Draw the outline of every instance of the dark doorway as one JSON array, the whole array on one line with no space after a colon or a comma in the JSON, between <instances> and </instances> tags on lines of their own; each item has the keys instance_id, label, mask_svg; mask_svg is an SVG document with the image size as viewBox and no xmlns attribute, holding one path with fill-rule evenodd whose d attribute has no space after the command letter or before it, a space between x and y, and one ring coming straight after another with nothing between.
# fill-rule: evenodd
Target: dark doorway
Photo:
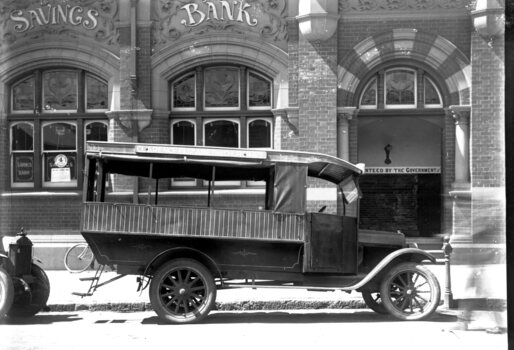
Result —
<instances>
[{"instance_id":1,"label":"dark doorway","mask_svg":"<svg viewBox=\"0 0 514 350\"><path fill-rule=\"evenodd\" d=\"M400 230L409 237L428 237L440 233L441 223L441 174L413 174L411 175L366 175L361 177L360 184L363 195L360 205L360 228L376 230L394 231Z\"/></svg>"}]
</instances>

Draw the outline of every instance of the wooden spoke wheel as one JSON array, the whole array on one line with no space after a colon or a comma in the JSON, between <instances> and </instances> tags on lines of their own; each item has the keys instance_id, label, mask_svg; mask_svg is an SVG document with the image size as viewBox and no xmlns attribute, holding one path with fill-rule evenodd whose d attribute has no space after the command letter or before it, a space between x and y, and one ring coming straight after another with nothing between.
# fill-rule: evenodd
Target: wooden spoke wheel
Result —
<instances>
[{"instance_id":1,"label":"wooden spoke wheel","mask_svg":"<svg viewBox=\"0 0 514 350\"><path fill-rule=\"evenodd\" d=\"M6 314L10 317L32 317L46 306L50 292L50 283L48 278L43 269L33 263L31 269L31 274L33 278L33 282L29 283L30 290L25 290L22 285L16 289L14 301L11 308Z\"/></svg>"},{"instance_id":2,"label":"wooden spoke wheel","mask_svg":"<svg viewBox=\"0 0 514 350\"><path fill-rule=\"evenodd\" d=\"M150 299L153 309L161 319L169 323L191 323L200 321L206 317L215 304L216 292L216 288L212 274L205 266L192 259L178 259L169 262L160 267L157 271L151 282L150 289Z\"/></svg>"},{"instance_id":3,"label":"wooden spoke wheel","mask_svg":"<svg viewBox=\"0 0 514 350\"><path fill-rule=\"evenodd\" d=\"M429 269L422 265L411 262L406 262L394 266L385 276L381 283L380 294L385 309L392 315L401 320L420 320L428 317L435 311L439 304L440 298L440 287L436 277Z\"/></svg>"},{"instance_id":4,"label":"wooden spoke wheel","mask_svg":"<svg viewBox=\"0 0 514 350\"><path fill-rule=\"evenodd\" d=\"M367 306L374 311L380 314L387 314L389 313L385 307L384 306L379 292L375 292L363 291L361 293L364 300Z\"/></svg>"},{"instance_id":5,"label":"wooden spoke wheel","mask_svg":"<svg viewBox=\"0 0 514 350\"><path fill-rule=\"evenodd\" d=\"M4 268L0 267L0 319L5 316L12 305L14 297L14 290L13 283L11 278Z\"/></svg>"}]
</instances>

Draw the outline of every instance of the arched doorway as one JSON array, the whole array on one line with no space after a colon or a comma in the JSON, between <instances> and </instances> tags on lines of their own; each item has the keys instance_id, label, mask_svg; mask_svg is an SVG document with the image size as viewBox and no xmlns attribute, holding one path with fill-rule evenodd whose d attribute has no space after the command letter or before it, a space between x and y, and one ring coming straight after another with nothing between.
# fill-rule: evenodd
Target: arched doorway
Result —
<instances>
[{"instance_id":1,"label":"arched doorway","mask_svg":"<svg viewBox=\"0 0 514 350\"><path fill-rule=\"evenodd\" d=\"M358 133L358 160L366 164L366 173L360 181L363 196L360 208L360 227L366 229L393 231L400 230L410 237L428 237L442 232L442 192L442 137L444 125L444 116L442 95L434 80L428 73L413 67L403 65L394 66L378 71L369 78L361 92L359 100Z\"/></svg>"}]
</instances>

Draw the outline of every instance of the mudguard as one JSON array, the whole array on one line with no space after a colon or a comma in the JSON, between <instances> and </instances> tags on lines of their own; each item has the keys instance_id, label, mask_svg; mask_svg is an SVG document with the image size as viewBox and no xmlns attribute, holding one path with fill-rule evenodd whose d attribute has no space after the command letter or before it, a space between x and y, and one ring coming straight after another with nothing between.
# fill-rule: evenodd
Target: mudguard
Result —
<instances>
[{"instance_id":1,"label":"mudguard","mask_svg":"<svg viewBox=\"0 0 514 350\"><path fill-rule=\"evenodd\" d=\"M405 248L394 251L381 260L365 277L356 284L347 289L355 290L361 288L369 282L373 280L377 275L383 271L389 266L394 263L395 260L402 261L411 261L419 263L425 260L429 260L432 264L436 262L436 258L429 253L423 250L416 248Z\"/></svg>"},{"instance_id":2,"label":"mudguard","mask_svg":"<svg viewBox=\"0 0 514 350\"><path fill-rule=\"evenodd\" d=\"M155 256L146 266L143 275L144 276L148 275L151 271L168 261L177 258L190 258L194 259L203 264L214 272L215 271L217 272L217 276L221 277L222 275L215 261L211 257L204 253L196 249L188 247L176 247L163 251Z\"/></svg>"}]
</instances>

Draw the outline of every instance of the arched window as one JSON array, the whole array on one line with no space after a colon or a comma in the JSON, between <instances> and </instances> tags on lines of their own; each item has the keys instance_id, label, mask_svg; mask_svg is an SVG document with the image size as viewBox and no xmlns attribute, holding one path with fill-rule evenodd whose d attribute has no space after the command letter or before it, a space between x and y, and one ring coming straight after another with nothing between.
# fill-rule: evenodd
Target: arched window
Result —
<instances>
[{"instance_id":1,"label":"arched window","mask_svg":"<svg viewBox=\"0 0 514 350\"><path fill-rule=\"evenodd\" d=\"M14 81L10 88L10 111L8 118L10 128L11 186L15 188L31 188L37 190L45 188L76 188L80 182L85 142L89 140L99 140L106 141L108 125L105 113L108 107L108 87L106 82L100 78L85 71L71 68L60 68L56 69L37 69Z\"/></svg>"},{"instance_id":2,"label":"arched window","mask_svg":"<svg viewBox=\"0 0 514 350\"><path fill-rule=\"evenodd\" d=\"M175 144L217 147L267 148L273 148L273 120L271 111L273 103L272 80L261 73L243 66L223 65L201 66L182 74L170 82L171 130L171 143Z\"/></svg>"},{"instance_id":3,"label":"arched window","mask_svg":"<svg viewBox=\"0 0 514 350\"><path fill-rule=\"evenodd\" d=\"M396 67L375 74L368 80L361 91L359 98L359 109L403 109L426 108L442 108L443 104L442 95L434 81L424 71L403 67Z\"/></svg>"}]
</instances>

